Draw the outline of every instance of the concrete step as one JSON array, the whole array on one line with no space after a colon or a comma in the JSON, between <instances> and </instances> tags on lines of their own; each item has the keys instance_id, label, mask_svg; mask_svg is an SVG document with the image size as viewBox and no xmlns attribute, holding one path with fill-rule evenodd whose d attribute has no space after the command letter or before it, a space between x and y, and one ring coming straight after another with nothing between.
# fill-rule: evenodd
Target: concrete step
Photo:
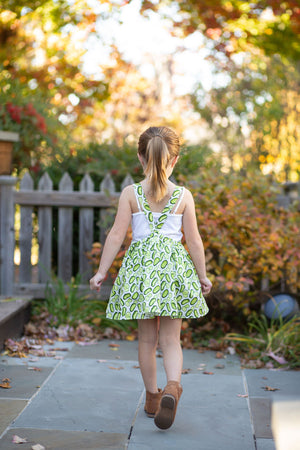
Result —
<instances>
[{"instance_id":1,"label":"concrete step","mask_svg":"<svg viewBox=\"0 0 300 450\"><path fill-rule=\"evenodd\" d=\"M0 351L3 349L5 340L9 338L17 338L21 336L23 332L25 324L29 321L30 315L30 303L33 298L27 297L13 297L9 298L5 297L0 297Z\"/></svg>"}]
</instances>

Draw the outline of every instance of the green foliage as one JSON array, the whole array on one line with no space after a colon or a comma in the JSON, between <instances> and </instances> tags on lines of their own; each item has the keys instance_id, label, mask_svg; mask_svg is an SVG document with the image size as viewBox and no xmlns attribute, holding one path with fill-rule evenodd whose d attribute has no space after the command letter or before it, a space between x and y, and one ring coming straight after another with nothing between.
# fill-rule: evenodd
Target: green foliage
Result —
<instances>
[{"instance_id":1,"label":"green foliage","mask_svg":"<svg viewBox=\"0 0 300 450\"><path fill-rule=\"evenodd\" d=\"M59 277L52 280L51 286L47 285L46 289L44 302L36 304L34 309L33 314L38 316L42 312L46 310L49 324L56 328L62 325L68 325L75 327L83 323L89 324L93 326L99 326L103 329L110 327L120 331L129 332L137 327L136 321L119 321L106 319L105 310L106 312L107 301L88 298L88 294L83 296L78 290L80 283L80 273L71 282L67 284L67 290L64 283Z\"/></svg>"},{"instance_id":2,"label":"green foliage","mask_svg":"<svg viewBox=\"0 0 300 450\"><path fill-rule=\"evenodd\" d=\"M52 158L45 161L40 165L39 170L32 174L37 180L46 170L53 181L54 188L57 188L60 180L64 172L68 172L74 183L74 189L78 189L79 184L84 174L89 173L95 184L95 189L99 190L99 184L103 179L107 173L110 173L116 185L116 189L120 190L122 182L127 174L131 175L135 181L140 181L143 176L142 168L137 157L137 146L125 144L119 147L116 143L112 143L96 144L92 143L86 146L73 145L69 148L60 147L55 153ZM204 167L220 167L220 161L208 146L186 146L182 149L178 163L173 173L176 180L182 174L188 175L198 173Z\"/></svg>"},{"instance_id":3,"label":"green foliage","mask_svg":"<svg viewBox=\"0 0 300 450\"><path fill-rule=\"evenodd\" d=\"M299 317L295 317L288 321L284 321L280 315L278 319L268 320L263 314L259 315L254 312L249 318L248 334L242 334L230 333L226 335L225 340L237 342L239 351L243 353L251 351L248 358L254 357L260 359L265 362L275 360L279 357L278 363L282 357L281 363L289 363L290 368L300 367L300 322Z\"/></svg>"},{"instance_id":4,"label":"green foliage","mask_svg":"<svg viewBox=\"0 0 300 450\"><path fill-rule=\"evenodd\" d=\"M45 293L45 306L50 316L50 324L57 326L64 324L68 324L73 325L78 322L81 312L84 298L79 294L78 289L80 282L80 275L77 275L75 279L68 283L68 292L66 292L64 282L60 279L54 279L52 286L47 285Z\"/></svg>"},{"instance_id":5,"label":"green foliage","mask_svg":"<svg viewBox=\"0 0 300 450\"><path fill-rule=\"evenodd\" d=\"M235 169L251 164L266 173L273 173L279 181L296 181L299 177L300 149L300 136L298 124L300 119L299 100L299 91L300 73L296 66L285 63L279 55L268 58L258 55L252 55L246 54L237 64L230 62L230 80L226 86L212 89L204 96L201 84L192 97L195 108L208 123L224 156L224 161L226 165Z\"/></svg>"}]
</instances>

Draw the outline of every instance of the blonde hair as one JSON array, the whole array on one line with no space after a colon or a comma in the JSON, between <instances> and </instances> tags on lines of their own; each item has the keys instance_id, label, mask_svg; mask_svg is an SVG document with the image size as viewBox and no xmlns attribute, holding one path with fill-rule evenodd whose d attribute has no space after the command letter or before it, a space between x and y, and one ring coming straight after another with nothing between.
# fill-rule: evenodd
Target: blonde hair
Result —
<instances>
[{"instance_id":1,"label":"blonde hair","mask_svg":"<svg viewBox=\"0 0 300 450\"><path fill-rule=\"evenodd\" d=\"M145 174L150 179L150 190L156 201L161 201L167 192L167 177L166 170L169 164L175 157L179 155L180 147L179 138L175 132L166 127L150 127L140 136L138 144L138 153L142 156L146 163Z\"/></svg>"}]
</instances>

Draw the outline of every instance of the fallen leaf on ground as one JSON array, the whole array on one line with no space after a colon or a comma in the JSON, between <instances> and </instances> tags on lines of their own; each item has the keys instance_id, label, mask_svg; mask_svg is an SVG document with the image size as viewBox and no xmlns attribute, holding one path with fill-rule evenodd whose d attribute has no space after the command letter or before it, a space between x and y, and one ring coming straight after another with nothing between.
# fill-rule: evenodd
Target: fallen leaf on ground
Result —
<instances>
[{"instance_id":1,"label":"fallen leaf on ground","mask_svg":"<svg viewBox=\"0 0 300 450\"><path fill-rule=\"evenodd\" d=\"M203 374L209 375L213 375L215 373L207 371L203 371Z\"/></svg>"},{"instance_id":2,"label":"fallen leaf on ground","mask_svg":"<svg viewBox=\"0 0 300 450\"><path fill-rule=\"evenodd\" d=\"M116 370L121 370L125 368L121 366L122 367L117 367L109 366L109 369Z\"/></svg>"},{"instance_id":3,"label":"fallen leaf on ground","mask_svg":"<svg viewBox=\"0 0 300 450\"><path fill-rule=\"evenodd\" d=\"M45 450L45 447L44 446L39 444L36 444L32 446L31 449L34 450Z\"/></svg>"},{"instance_id":4,"label":"fallen leaf on ground","mask_svg":"<svg viewBox=\"0 0 300 450\"><path fill-rule=\"evenodd\" d=\"M36 358L32 358L28 359L28 362L35 362L39 361L39 358L35 357Z\"/></svg>"},{"instance_id":5,"label":"fallen leaf on ground","mask_svg":"<svg viewBox=\"0 0 300 450\"><path fill-rule=\"evenodd\" d=\"M199 347L198 349L198 353L203 353L208 349L204 347L203 347Z\"/></svg>"},{"instance_id":6,"label":"fallen leaf on ground","mask_svg":"<svg viewBox=\"0 0 300 450\"><path fill-rule=\"evenodd\" d=\"M238 397L243 398L248 398L248 394L237 394Z\"/></svg>"},{"instance_id":7,"label":"fallen leaf on ground","mask_svg":"<svg viewBox=\"0 0 300 450\"><path fill-rule=\"evenodd\" d=\"M36 371L40 371L43 369L36 367L29 367L26 369Z\"/></svg>"},{"instance_id":8,"label":"fallen leaf on ground","mask_svg":"<svg viewBox=\"0 0 300 450\"><path fill-rule=\"evenodd\" d=\"M116 349L120 347L120 345L115 343L111 343L110 342L109 347L113 348L117 348Z\"/></svg>"},{"instance_id":9,"label":"fallen leaf on ground","mask_svg":"<svg viewBox=\"0 0 300 450\"><path fill-rule=\"evenodd\" d=\"M283 357L275 355L274 353L270 351L270 352L267 353L268 356L272 358L277 362L278 362L278 363L283 365L288 364L288 361Z\"/></svg>"},{"instance_id":10,"label":"fallen leaf on ground","mask_svg":"<svg viewBox=\"0 0 300 450\"><path fill-rule=\"evenodd\" d=\"M56 360L62 360L63 358L63 356L57 355L53 358Z\"/></svg>"},{"instance_id":11,"label":"fallen leaf on ground","mask_svg":"<svg viewBox=\"0 0 300 450\"><path fill-rule=\"evenodd\" d=\"M101 322L101 318L97 317L93 319L92 322L94 324L98 326L99 326Z\"/></svg>"},{"instance_id":12,"label":"fallen leaf on ground","mask_svg":"<svg viewBox=\"0 0 300 450\"><path fill-rule=\"evenodd\" d=\"M13 435L12 443L16 444L20 444L28 442L26 438L22 438L17 435Z\"/></svg>"},{"instance_id":13,"label":"fallen leaf on ground","mask_svg":"<svg viewBox=\"0 0 300 450\"><path fill-rule=\"evenodd\" d=\"M234 347L230 346L226 348L228 349L227 350L230 355L234 355L236 352Z\"/></svg>"},{"instance_id":14,"label":"fallen leaf on ground","mask_svg":"<svg viewBox=\"0 0 300 450\"><path fill-rule=\"evenodd\" d=\"M108 362L106 361L108 360L100 359L98 360L97 361L97 362L102 363Z\"/></svg>"},{"instance_id":15,"label":"fallen leaf on ground","mask_svg":"<svg viewBox=\"0 0 300 450\"><path fill-rule=\"evenodd\" d=\"M224 369L225 367L226 366L222 364L218 364L214 366L216 369Z\"/></svg>"},{"instance_id":16,"label":"fallen leaf on ground","mask_svg":"<svg viewBox=\"0 0 300 450\"><path fill-rule=\"evenodd\" d=\"M269 386L265 386L261 388L264 389L266 391L276 391L281 389L277 388L273 388Z\"/></svg>"},{"instance_id":17,"label":"fallen leaf on ground","mask_svg":"<svg viewBox=\"0 0 300 450\"><path fill-rule=\"evenodd\" d=\"M69 348L65 347L60 347L62 348L58 347L54 347L56 348L52 348L48 350L53 351L60 351L64 352L69 351Z\"/></svg>"},{"instance_id":18,"label":"fallen leaf on ground","mask_svg":"<svg viewBox=\"0 0 300 450\"><path fill-rule=\"evenodd\" d=\"M141 367L138 365L134 365L133 368L138 369Z\"/></svg>"},{"instance_id":19,"label":"fallen leaf on ground","mask_svg":"<svg viewBox=\"0 0 300 450\"><path fill-rule=\"evenodd\" d=\"M97 342L98 341L94 339L89 341L85 341L77 340L75 341L77 345L83 346L87 346L96 344Z\"/></svg>"},{"instance_id":20,"label":"fallen leaf on ground","mask_svg":"<svg viewBox=\"0 0 300 450\"><path fill-rule=\"evenodd\" d=\"M274 367L273 362L270 361L266 363L265 366L267 369L273 369Z\"/></svg>"},{"instance_id":21,"label":"fallen leaf on ground","mask_svg":"<svg viewBox=\"0 0 300 450\"><path fill-rule=\"evenodd\" d=\"M224 353L220 352L216 352L215 357L215 358L219 359L223 359L224 357Z\"/></svg>"},{"instance_id":22,"label":"fallen leaf on ground","mask_svg":"<svg viewBox=\"0 0 300 450\"><path fill-rule=\"evenodd\" d=\"M181 373L183 374L187 374L191 372L191 369L189 368L185 369L183 369Z\"/></svg>"},{"instance_id":23,"label":"fallen leaf on ground","mask_svg":"<svg viewBox=\"0 0 300 450\"><path fill-rule=\"evenodd\" d=\"M8 389L12 387L10 384L10 381L12 381L8 378L3 378L1 383L0 386L1 388Z\"/></svg>"},{"instance_id":24,"label":"fallen leaf on ground","mask_svg":"<svg viewBox=\"0 0 300 450\"><path fill-rule=\"evenodd\" d=\"M127 335L125 339L129 341L134 341L135 340L135 336L133 335Z\"/></svg>"}]
</instances>

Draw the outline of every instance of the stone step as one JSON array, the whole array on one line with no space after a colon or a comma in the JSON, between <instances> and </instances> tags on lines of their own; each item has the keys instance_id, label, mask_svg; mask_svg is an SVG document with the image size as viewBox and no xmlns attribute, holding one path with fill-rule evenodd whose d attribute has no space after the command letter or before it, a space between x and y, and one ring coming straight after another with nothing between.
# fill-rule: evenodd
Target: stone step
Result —
<instances>
[{"instance_id":1,"label":"stone step","mask_svg":"<svg viewBox=\"0 0 300 450\"><path fill-rule=\"evenodd\" d=\"M0 297L0 351L3 349L5 340L9 338L18 338L23 334L24 326L30 319L30 303L33 298L27 297Z\"/></svg>"}]
</instances>

